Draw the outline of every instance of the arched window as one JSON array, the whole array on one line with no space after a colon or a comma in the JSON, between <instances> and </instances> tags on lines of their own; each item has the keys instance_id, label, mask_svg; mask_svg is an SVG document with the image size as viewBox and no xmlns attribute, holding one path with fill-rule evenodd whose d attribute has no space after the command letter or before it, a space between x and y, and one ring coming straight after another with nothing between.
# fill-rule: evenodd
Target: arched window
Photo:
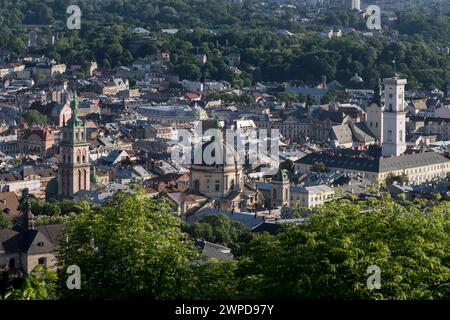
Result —
<instances>
[{"instance_id":1,"label":"arched window","mask_svg":"<svg viewBox=\"0 0 450 320\"><path fill-rule=\"evenodd\" d=\"M81 190L82 189L81 185L82 181L82 175L81 170L78 170L78 190Z\"/></svg>"}]
</instances>

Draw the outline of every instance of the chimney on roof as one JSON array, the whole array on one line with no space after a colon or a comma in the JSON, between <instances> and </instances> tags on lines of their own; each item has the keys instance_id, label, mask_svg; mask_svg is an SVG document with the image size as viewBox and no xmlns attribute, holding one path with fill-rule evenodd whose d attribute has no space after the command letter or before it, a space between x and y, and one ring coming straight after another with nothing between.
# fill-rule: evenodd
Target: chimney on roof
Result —
<instances>
[{"instance_id":1,"label":"chimney on roof","mask_svg":"<svg viewBox=\"0 0 450 320\"><path fill-rule=\"evenodd\" d=\"M25 188L22 193L23 208L22 209L22 226L24 230L34 230L35 228L35 218L31 211L31 204L29 194L29 189Z\"/></svg>"}]
</instances>

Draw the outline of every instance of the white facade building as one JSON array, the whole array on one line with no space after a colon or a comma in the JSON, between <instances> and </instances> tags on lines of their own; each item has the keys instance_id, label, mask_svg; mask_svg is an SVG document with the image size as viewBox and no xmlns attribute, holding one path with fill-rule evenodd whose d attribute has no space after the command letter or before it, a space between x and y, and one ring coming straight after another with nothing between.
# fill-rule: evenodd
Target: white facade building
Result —
<instances>
[{"instance_id":1,"label":"white facade building","mask_svg":"<svg viewBox=\"0 0 450 320\"><path fill-rule=\"evenodd\" d=\"M326 185L318 185L316 186L303 187L297 186L292 186L290 189L291 201L291 205L296 204L296 203L303 207L311 208L316 206L321 205L334 199L335 192L334 189Z\"/></svg>"},{"instance_id":2,"label":"white facade building","mask_svg":"<svg viewBox=\"0 0 450 320\"><path fill-rule=\"evenodd\" d=\"M383 157L395 156L399 156L406 151L405 133L406 123L406 116L404 91L407 80L405 79L399 79L396 75L392 78L388 78L384 79L385 93L385 108L383 114L383 140L382 153Z\"/></svg>"}]
</instances>

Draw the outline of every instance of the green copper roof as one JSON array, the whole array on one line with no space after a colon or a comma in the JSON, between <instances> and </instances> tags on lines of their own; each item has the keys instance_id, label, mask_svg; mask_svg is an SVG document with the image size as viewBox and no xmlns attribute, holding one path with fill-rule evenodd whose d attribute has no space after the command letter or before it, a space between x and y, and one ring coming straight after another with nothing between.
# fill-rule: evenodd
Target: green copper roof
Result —
<instances>
[{"instance_id":1,"label":"green copper roof","mask_svg":"<svg viewBox=\"0 0 450 320\"><path fill-rule=\"evenodd\" d=\"M67 125L70 127L74 128L75 127L82 127L83 125L82 121L78 118L78 103L76 94L75 94L73 99L70 104L70 106L72 110L72 115Z\"/></svg>"},{"instance_id":2,"label":"green copper roof","mask_svg":"<svg viewBox=\"0 0 450 320\"><path fill-rule=\"evenodd\" d=\"M94 166L92 166L91 175L90 179L91 183L96 184L100 183L99 182L99 180L96 174L96 167Z\"/></svg>"},{"instance_id":3,"label":"green copper roof","mask_svg":"<svg viewBox=\"0 0 450 320\"><path fill-rule=\"evenodd\" d=\"M380 79L378 79L378 83L374 90L374 94L372 102L377 104L380 107L384 105L383 89L382 84Z\"/></svg>"}]
</instances>

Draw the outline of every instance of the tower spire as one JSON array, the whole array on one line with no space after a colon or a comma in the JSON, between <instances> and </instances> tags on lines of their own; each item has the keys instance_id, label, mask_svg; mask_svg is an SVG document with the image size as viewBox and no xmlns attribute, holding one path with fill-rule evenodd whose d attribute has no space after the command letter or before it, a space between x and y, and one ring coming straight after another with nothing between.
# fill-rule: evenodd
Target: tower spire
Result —
<instances>
[{"instance_id":1,"label":"tower spire","mask_svg":"<svg viewBox=\"0 0 450 320\"><path fill-rule=\"evenodd\" d=\"M393 64L394 76L393 74L394 78L399 78L399 74L397 72L396 62L396 58L394 58L393 60Z\"/></svg>"},{"instance_id":2,"label":"tower spire","mask_svg":"<svg viewBox=\"0 0 450 320\"><path fill-rule=\"evenodd\" d=\"M72 111L72 115L69 121L68 122L68 126L71 127L78 127L82 126L82 122L78 117L78 105L77 96L76 91L70 104L70 107Z\"/></svg>"},{"instance_id":3,"label":"tower spire","mask_svg":"<svg viewBox=\"0 0 450 320\"><path fill-rule=\"evenodd\" d=\"M383 105L383 87L382 82L380 78L378 78L378 81L376 86L374 89L374 96L372 102L377 104L380 107L384 106Z\"/></svg>"}]
</instances>

